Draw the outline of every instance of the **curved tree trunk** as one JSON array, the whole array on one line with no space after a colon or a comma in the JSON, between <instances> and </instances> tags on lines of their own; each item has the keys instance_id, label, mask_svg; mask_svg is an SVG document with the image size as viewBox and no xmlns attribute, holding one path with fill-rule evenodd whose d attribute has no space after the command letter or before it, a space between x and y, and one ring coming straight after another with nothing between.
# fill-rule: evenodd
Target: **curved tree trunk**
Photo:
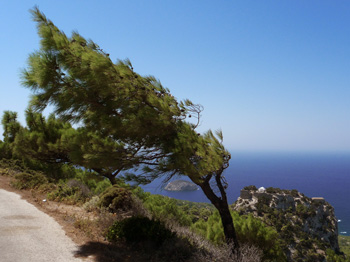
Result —
<instances>
[{"instance_id":1,"label":"curved tree trunk","mask_svg":"<svg viewBox=\"0 0 350 262\"><path fill-rule=\"evenodd\" d=\"M117 182L115 176L111 175L107 176L106 177L108 178L112 185L115 185Z\"/></svg>"},{"instance_id":2,"label":"curved tree trunk","mask_svg":"<svg viewBox=\"0 0 350 262\"><path fill-rule=\"evenodd\" d=\"M225 239L227 244L232 244L233 242L233 247L232 251L235 255L235 253L239 253L239 245L234 226L232 217L229 208L226 196L226 193L220 189L221 194L222 196L221 198L216 195L213 191L208 180L203 182L204 183L198 184L201 188L206 196L216 208L219 212L221 219L224 231ZM220 181L218 186L219 188L222 186L221 181Z\"/></svg>"}]
</instances>

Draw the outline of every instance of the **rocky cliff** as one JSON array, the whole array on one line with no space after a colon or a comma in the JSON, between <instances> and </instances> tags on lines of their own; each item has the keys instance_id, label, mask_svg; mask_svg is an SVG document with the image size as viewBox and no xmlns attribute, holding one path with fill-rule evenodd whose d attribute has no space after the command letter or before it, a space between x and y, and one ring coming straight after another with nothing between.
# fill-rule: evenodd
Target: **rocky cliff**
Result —
<instances>
[{"instance_id":1,"label":"rocky cliff","mask_svg":"<svg viewBox=\"0 0 350 262\"><path fill-rule=\"evenodd\" d=\"M337 220L334 214L334 208L321 197L310 198L301 193L296 190L283 190L276 188L262 188L258 189L254 186L244 188L241 192L241 195L233 205L232 208L242 214L246 214L250 213L257 217L261 218L265 223L276 228L280 235L281 239L281 243L289 261L325 261L326 253L327 248L339 253Z\"/></svg>"}]
</instances>

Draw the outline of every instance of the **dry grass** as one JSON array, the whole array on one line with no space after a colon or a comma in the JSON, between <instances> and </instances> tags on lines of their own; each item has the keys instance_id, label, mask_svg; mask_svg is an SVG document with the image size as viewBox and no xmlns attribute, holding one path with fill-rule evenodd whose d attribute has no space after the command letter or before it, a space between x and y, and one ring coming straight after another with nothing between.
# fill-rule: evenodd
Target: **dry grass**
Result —
<instances>
[{"instance_id":1,"label":"dry grass","mask_svg":"<svg viewBox=\"0 0 350 262\"><path fill-rule=\"evenodd\" d=\"M219 246L215 245L203 237L195 233L186 227L182 227L174 223L169 225L172 229L180 238L187 239L190 243L195 249L195 251L189 261L193 261L204 262L208 261L227 262L260 262L262 255L262 251L256 247L250 246L245 245L240 248L240 254L232 255L232 245L223 245Z\"/></svg>"}]
</instances>

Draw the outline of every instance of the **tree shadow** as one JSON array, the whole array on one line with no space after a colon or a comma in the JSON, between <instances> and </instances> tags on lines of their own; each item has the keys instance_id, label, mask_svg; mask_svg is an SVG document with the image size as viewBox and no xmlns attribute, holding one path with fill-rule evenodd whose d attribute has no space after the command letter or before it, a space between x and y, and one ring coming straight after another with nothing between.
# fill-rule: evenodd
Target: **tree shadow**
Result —
<instances>
[{"instance_id":1,"label":"tree shadow","mask_svg":"<svg viewBox=\"0 0 350 262\"><path fill-rule=\"evenodd\" d=\"M193 260L193 255L199 251L191 245L189 241L183 238L176 237L161 244L160 246L155 244L154 241L145 241L135 244L128 244L122 241L113 243L93 242L94 241L88 242L83 245L79 246L78 250L75 253L75 257L84 258L94 257L96 262L147 262L151 261L156 262L165 261L169 262L190 261L198 261L197 259ZM202 261L209 261L207 260L199 260Z\"/></svg>"},{"instance_id":2,"label":"tree shadow","mask_svg":"<svg viewBox=\"0 0 350 262\"><path fill-rule=\"evenodd\" d=\"M117 262L136 261L145 262L149 260L141 255L137 250L133 250L129 247L122 244L112 244L97 242L88 242L85 244L80 246L78 250L75 253L75 257L86 258L90 256L94 257L96 262Z\"/></svg>"}]
</instances>

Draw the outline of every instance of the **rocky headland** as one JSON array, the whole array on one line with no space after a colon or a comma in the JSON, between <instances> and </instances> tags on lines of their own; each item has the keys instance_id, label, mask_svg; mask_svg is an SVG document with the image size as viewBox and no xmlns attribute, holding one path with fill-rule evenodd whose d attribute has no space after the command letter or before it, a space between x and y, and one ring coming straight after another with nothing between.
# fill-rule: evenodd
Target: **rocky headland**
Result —
<instances>
[{"instance_id":1,"label":"rocky headland","mask_svg":"<svg viewBox=\"0 0 350 262\"><path fill-rule=\"evenodd\" d=\"M321 197L310 198L301 193L296 190L282 190L278 188L260 188L258 189L254 186L249 186L241 190L241 194L237 201L231 207L241 214L251 214L263 220L267 225L275 227L281 238L281 245L288 258L288 261L326 261L326 253L327 249L339 253L337 220L334 213L334 208Z\"/></svg>"}]
</instances>

